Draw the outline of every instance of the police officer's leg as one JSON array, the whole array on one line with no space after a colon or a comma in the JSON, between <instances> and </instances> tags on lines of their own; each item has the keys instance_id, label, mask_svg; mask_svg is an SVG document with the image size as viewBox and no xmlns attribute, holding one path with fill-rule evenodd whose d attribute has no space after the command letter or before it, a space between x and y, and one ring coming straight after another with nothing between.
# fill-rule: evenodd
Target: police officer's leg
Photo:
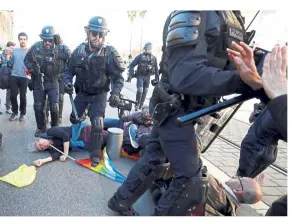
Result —
<instances>
[{"instance_id":1,"label":"police officer's leg","mask_svg":"<svg viewBox=\"0 0 294 222\"><path fill-rule=\"evenodd\" d=\"M103 140L103 134L104 122L103 118L106 107L107 99L107 94L105 93L97 96L95 96L94 101L91 101L90 111L89 114L91 122L91 152L92 166L95 167L99 164L101 157L100 155L101 151L101 147Z\"/></svg>"},{"instance_id":2,"label":"police officer's leg","mask_svg":"<svg viewBox=\"0 0 294 222\"><path fill-rule=\"evenodd\" d=\"M63 107L64 99L64 86L63 81L59 81L59 124L61 124L62 120Z\"/></svg>"},{"instance_id":3,"label":"police officer's leg","mask_svg":"<svg viewBox=\"0 0 294 222\"><path fill-rule=\"evenodd\" d=\"M162 175L163 171L166 169L164 165L165 161L166 160L158 141L158 134L155 126L151 132L148 144L146 147L144 156L139 160L129 173L125 182L119 187L117 191L109 201L107 206L112 210L121 214L129 216L136 214L132 207L132 206L152 185L155 180Z\"/></svg>"},{"instance_id":4,"label":"police officer's leg","mask_svg":"<svg viewBox=\"0 0 294 222\"><path fill-rule=\"evenodd\" d=\"M239 166L237 174L240 176L254 178L264 170L271 164L275 162L277 155L277 145L278 141L281 137L279 132L276 127L276 124L271 115L267 109L262 111L262 112L251 126L241 144L241 149L240 153Z\"/></svg>"},{"instance_id":5,"label":"police officer's leg","mask_svg":"<svg viewBox=\"0 0 294 222\"><path fill-rule=\"evenodd\" d=\"M59 88L57 87L53 87L55 88L48 89L48 98L50 109L51 123L51 127L58 126L58 122L59 108Z\"/></svg>"},{"instance_id":6,"label":"police officer's leg","mask_svg":"<svg viewBox=\"0 0 294 222\"><path fill-rule=\"evenodd\" d=\"M202 175L202 163L198 154L196 146L195 130L193 124L186 124L181 126L180 127L176 121L177 117L184 115L186 113L180 111L171 117L158 129L160 142L164 152L170 162L173 172L173 179L169 187L161 197L155 210L155 215L168 216L183 216L187 215L196 207L200 207L201 211L200 213L204 216L205 202L207 197L208 187L208 180L206 176Z\"/></svg>"},{"instance_id":7,"label":"police officer's leg","mask_svg":"<svg viewBox=\"0 0 294 222\"><path fill-rule=\"evenodd\" d=\"M139 107L140 110L144 104L144 102L146 98L148 91L150 83L150 76L147 76L143 78L143 92Z\"/></svg>"},{"instance_id":8,"label":"police officer's leg","mask_svg":"<svg viewBox=\"0 0 294 222\"><path fill-rule=\"evenodd\" d=\"M42 90L38 89L34 89L36 90L33 90L34 104L35 117L37 125L37 129L35 133L35 136L39 138L40 134L46 132L45 113L45 107L46 93Z\"/></svg>"},{"instance_id":9,"label":"police officer's leg","mask_svg":"<svg viewBox=\"0 0 294 222\"><path fill-rule=\"evenodd\" d=\"M138 76L137 79L137 88L136 99L137 105L135 106L135 110L137 111L139 107L140 102L142 97L143 91L143 78L140 76Z\"/></svg>"}]
</instances>

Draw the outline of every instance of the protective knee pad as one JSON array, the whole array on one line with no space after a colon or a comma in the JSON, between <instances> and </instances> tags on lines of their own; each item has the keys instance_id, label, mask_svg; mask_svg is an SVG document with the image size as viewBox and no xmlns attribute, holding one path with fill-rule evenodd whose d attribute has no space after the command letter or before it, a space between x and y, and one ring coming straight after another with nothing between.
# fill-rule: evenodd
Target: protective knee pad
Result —
<instances>
[{"instance_id":1,"label":"protective knee pad","mask_svg":"<svg viewBox=\"0 0 294 222\"><path fill-rule=\"evenodd\" d=\"M126 180L122 185L122 186L118 188L117 192L115 194L116 199L123 208L128 209L151 187L154 182L158 177L158 175L162 175L164 170L167 169L165 165L158 162L156 163L147 162L143 156L130 171Z\"/></svg>"},{"instance_id":2,"label":"protective knee pad","mask_svg":"<svg viewBox=\"0 0 294 222\"><path fill-rule=\"evenodd\" d=\"M34 111L37 112L43 112L44 110L44 104L40 102L35 102L34 105Z\"/></svg>"},{"instance_id":3,"label":"protective knee pad","mask_svg":"<svg viewBox=\"0 0 294 222\"><path fill-rule=\"evenodd\" d=\"M260 174L262 172L268 167L275 162L277 157L278 149L276 145L271 145L273 146L264 147L262 151L257 154L259 155L256 156L254 169L251 172L247 177L254 178Z\"/></svg>"},{"instance_id":4,"label":"protective knee pad","mask_svg":"<svg viewBox=\"0 0 294 222\"><path fill-rule=\"evenodd\" d=\"M143 93L143 87L138 87L137 90L137 92Z\"/></svg>"},{"instance_id":5,"label":"protective knee pad","mask_svg":"<svg viewBox=\"0 0 294 222\"><path fill-rule=\"evenodd\" d=\"M50 112L53 113L57 113L59 109L59 104L57 103L54 103L50 104Z\"/></svg>"},{"instance_id":6,"label":"protective knee pad","mask_svg":"<svg viewBox=\"0 0 294 222\"><path fill-rule=\"evenodd\" d=\"M104 124L104 120L103 117L95 117L92 122L92 128L93 132L98 133L102 133L103 131Z\"/></svg>"},{"instance_id":7,"label":"protective knee pad","mask_svg":"<svg viewBox=\"0 0 294 222\"><path fill-rule=\"evenodd\" d=\"M209 184L208 179L206 174L201 177L183 178L174 178L171 182L168 189L164 192L159 201L155 211L155 215L162 216L185 216L189 215L197 209L197 216L204 216L205 212L205 204L207 199L208 193Z\"/></svg>"}]
</instances>

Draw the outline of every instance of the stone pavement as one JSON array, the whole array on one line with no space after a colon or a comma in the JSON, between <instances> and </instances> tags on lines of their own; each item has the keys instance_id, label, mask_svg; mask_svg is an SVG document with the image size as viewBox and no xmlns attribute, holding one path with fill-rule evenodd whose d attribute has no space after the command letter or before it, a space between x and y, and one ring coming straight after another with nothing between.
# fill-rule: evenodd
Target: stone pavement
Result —
<instances>
[{"instance_id":1,"label":"stone pavement","mask_svg":"<svg viewBox=\"0 0 294 222\"><path fill-rule=\"evenodd\" d=\"M202 156L209 161L218 168L229 176L235 175L238 165L240 151L231 145L220 139L216 139L209 149ZM267 205L271 205L273 201L277 199L281 196L287 193L287 176L283 175L271 168L264 171L265 177L265 183L262 188L263 192L263 202ZM239 145L249 129L250 125L246 123L236 119L232 119L228 124L221 134L225 138ZM276 164L282 167L287 169L287 144L283 142L279 142L279 150L277 159ZM267 207L263 206L257 207L257 211L263 215L266 211Z\"/></svg>"}]
</instances>

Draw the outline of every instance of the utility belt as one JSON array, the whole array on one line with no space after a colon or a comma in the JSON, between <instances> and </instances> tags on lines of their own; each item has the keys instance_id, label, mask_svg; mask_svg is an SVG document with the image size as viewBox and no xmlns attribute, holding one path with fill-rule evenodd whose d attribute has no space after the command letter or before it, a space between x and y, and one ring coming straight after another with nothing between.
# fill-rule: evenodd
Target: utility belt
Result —
<instances>
[{"instance_id":1,"label":"utility belt","mask_svg":"<svg viewBox=\"0 0 294 222\"><path fill-rule=\"evenodd\" d=\"M153 93L152 98L153 96L152 100L156 105L152 114L152 119L155 127L156 126L161 126L168 118L169 117L173 115L180 109L182 105L182 101L181 94L174 94L176 93L171 94L164 86L160 81L155 87Z\"/></svg>"},{"instance_id":2,"label":"utility belt","mask_svg":"<svg viewBox=\"0 0 294 222\"><path fill-rule=\"evenodd\" d=\"M163 85L161 81L155 86L151 100L151 101L155 106L154 110L152 114L152 119L155 126L159 126L163 124L167 119L175 114L179 109L183 109L187 113L191 113L209 106L218 102L219 97L215 97L211 96L212 97L189 96L181 94L175 93L171 93L168 88Z\"/></svg>"},{"instance_id":3,"label":"utility belt","mask_svg":"<svg viewBox=\"0 0 294 222\"><path fill-rule=\"evenodd\" d=\"M107 92L109 91L105 88L96 89L98 88L90 88L86 86L88 85L84 82L80 85L82 85L81 92L85 94L93 96L102 94Z\"/></svg>"}]
</instances>

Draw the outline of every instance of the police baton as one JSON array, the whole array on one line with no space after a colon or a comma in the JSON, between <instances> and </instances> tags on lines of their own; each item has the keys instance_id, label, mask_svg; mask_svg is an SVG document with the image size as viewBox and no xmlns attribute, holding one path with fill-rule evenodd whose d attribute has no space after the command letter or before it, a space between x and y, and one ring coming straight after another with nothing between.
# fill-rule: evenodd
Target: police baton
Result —
<instances>
[{"instance_id":1,"label":"police baton","mask_svg":"<svg viewBox=\"0 0 294 222\"><path fill-rule=\"evenodd\" d=\"M241 103L242 103L253 98L255 98L259 96L262 96L263 90L257 90L259 91L254 91L244 94L241 95L225 101L208 107L200 110L181 117L179 117L178 116L177 121L182 124L192 122L199 118L216 112L235 105Z\"/></svg>"},{"instance_id":2,"label":"police baton","mask_svg":"<svg viewBox=\"0 0 294 222\"><path fill-rule=\"evenodd\" d=\"M79 120L76 108L74 103L72 94L69 94L70 99L72 107L75 117L76 120Z\"/></svg>"}]
</instances>

